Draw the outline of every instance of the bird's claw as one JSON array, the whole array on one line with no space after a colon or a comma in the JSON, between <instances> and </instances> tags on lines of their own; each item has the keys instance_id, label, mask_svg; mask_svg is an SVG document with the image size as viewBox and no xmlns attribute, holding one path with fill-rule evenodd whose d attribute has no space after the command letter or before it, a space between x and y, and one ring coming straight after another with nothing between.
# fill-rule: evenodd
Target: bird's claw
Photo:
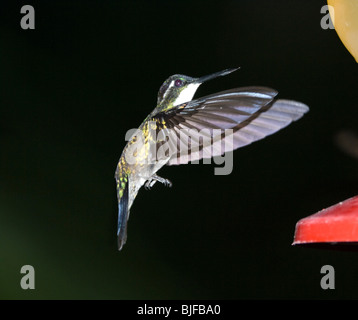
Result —
<instances>
[{"instance_id":1,"label":"bird's claw","mask_svg":"<svg viewBox=\"0 0 358 320\"><path fill-rule=\"evenodd\" d=\"M151 190L151 189L155 183L156 181L157 180L151 179L147 181L144 186L146 190Z\"/></svg>"},{"instance_id":2,"label":"bird's claw","mask_svg":"<svg viewBox=\"0 0 358 320\"><path fill-rule=\"evenodd\" d=\"M165 179L164 184L165 186L171 188L172 187L172 183L169 179Z\"/></svg>"},{"instance_id":3,"label":"bird's claw","mask_svg":"<svg viewBox=\"0 0 358 320\"><path fill-rule=\"evenodd\" d=\"M172 187L172 182L168 179L163 178L156 175L154 175L148 180L147 180L144 186L146 190L150 190L156 182L157 181L161 182L162 183L167 187Z\"/></svg>"}]
</instances>

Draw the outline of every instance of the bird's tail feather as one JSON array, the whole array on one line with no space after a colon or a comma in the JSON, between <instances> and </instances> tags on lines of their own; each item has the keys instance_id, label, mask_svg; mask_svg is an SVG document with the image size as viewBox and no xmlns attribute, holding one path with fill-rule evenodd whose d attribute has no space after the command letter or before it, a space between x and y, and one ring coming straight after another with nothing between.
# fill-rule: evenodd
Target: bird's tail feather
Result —
<instances>
[{"instance_id":1,"label":"bird's tail feather","mask_svg":"<svg viewBox=\"0 0 358 320\"><path fill-rule=\"evenodd\" d=\"M121 183L118 198L118 227L117 231L118 243L118 250L121 250L126 241L127 237L127 222L129 213L128 202L129 191L128 190L128 180L126 179L127 181Z\"/></svg>"}]
</instances>

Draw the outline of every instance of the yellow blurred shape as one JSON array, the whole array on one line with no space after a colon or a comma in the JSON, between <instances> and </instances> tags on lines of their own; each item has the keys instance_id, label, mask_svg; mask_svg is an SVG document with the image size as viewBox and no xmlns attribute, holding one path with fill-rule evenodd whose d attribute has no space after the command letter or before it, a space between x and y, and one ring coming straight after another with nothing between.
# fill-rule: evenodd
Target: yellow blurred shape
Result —
<instances>
[{"instance_id":1,"label":"yellow blurred shape","mask_svg":"<svg viewBox=\"0 0 358 320\"><path fill-rule=\"evenodd\" d=\"M353 56L358 63L358 0L327 0L329 8L330 15L335 29L344 45Z\"/></svg>"}]
</instances>

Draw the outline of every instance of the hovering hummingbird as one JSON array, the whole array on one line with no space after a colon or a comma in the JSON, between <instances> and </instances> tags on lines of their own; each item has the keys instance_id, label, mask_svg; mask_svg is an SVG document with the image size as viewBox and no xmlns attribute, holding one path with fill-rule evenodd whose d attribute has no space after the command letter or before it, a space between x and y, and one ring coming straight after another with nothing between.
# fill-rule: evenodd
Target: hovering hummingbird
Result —
<instances>
[{"instance_id":1,"label":"hovering hummingbird","mask_svg":"<svg viewBox=\"0 0 358 320\"><path fill-rule=\"evenodd\" d=\"M146 118L124 148L115 172L119 213L117 234L118 238L118 249L121 250L126 241L127 235L127 221L129 217L129 211L140 188L144 185L146 189L150 188L158 181L168 186L173 185L170 181L157 175L157 171L164 165L184 164L194 160L218 156L261 139L285 127L292 122L302 117L309 109L305 104L290 100L274 99L278 92L266 87L246 87L231 89L197 99L192 99L198 87L206 81L229 74L239 68L231 68L202 77L196 78L178 74L170 76L161 86L157 98L157 106ZM209 138L209 144L205 144L201 141L203 136ZM159 154L159 149L168 143L167 149ZM224 134L228 128L230 133ZM188 134L190 129L190 138Z\"/></svg>"}]
</instances>

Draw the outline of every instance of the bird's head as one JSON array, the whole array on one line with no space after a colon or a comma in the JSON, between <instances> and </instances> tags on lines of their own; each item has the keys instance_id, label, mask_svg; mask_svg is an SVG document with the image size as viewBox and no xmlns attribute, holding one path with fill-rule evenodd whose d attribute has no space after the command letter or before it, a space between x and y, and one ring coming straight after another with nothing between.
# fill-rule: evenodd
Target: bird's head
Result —
<instances>
[{"instance_id":1,"label":"bird's head","mask_svg":"<svg viewBox=\"0 0 358 320\"><path fill-rule=\"evenodd\" d=\"M191 101L195 93L198 88L202 83L220 76L223 76L237 70L239 68L234 68L232 69L228 69L205 76L197 78L187 76L178 74L170 76L162 85L158 93L158 97L157 104L162 104L163 102L174 107L186 102Z\"/></svg>"}]
</instances>

